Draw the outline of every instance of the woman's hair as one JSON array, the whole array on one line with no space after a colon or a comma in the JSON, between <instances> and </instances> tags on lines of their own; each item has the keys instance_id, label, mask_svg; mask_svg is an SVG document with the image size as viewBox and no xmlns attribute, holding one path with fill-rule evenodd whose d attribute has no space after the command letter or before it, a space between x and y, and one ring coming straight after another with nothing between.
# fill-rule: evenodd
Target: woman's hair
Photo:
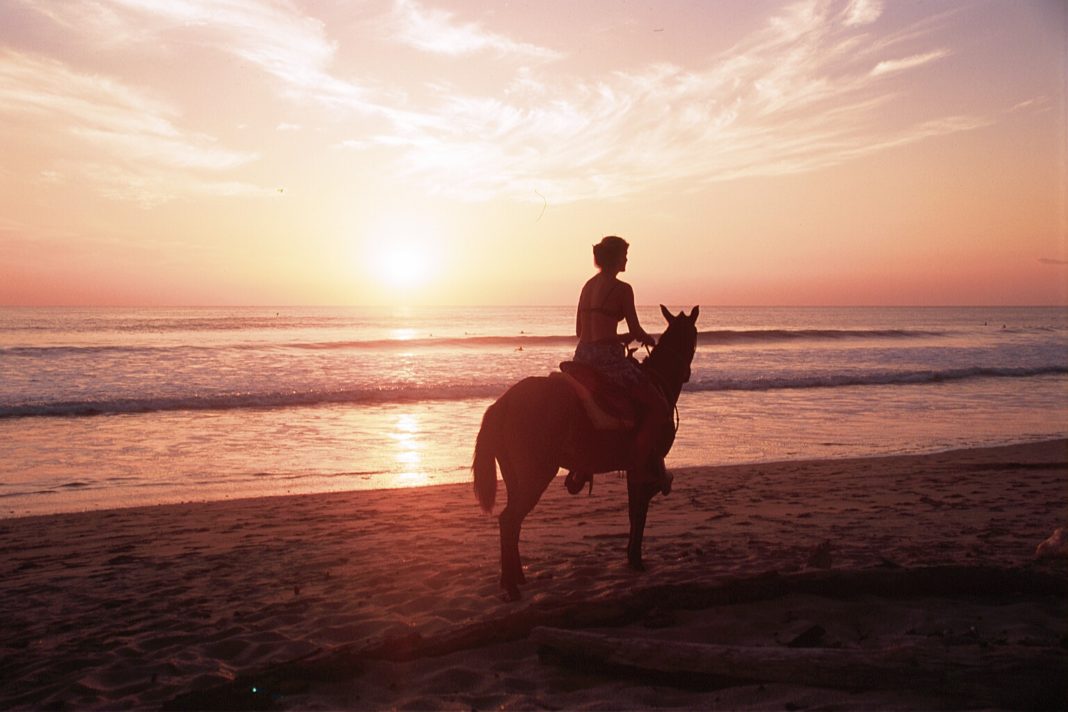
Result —
<instances>
[{"instance_id":1,"label":"woman's hair","mask_svg":"<svg viewBox=\"0 0 1068 712\"><path fill-rule=\"evenodd\" d=\"M600 268L617 263L627 251L629 244L621 237L611 235L605 237L597 244L593 246L594 263Z\"/></svg>"}]
</instances>

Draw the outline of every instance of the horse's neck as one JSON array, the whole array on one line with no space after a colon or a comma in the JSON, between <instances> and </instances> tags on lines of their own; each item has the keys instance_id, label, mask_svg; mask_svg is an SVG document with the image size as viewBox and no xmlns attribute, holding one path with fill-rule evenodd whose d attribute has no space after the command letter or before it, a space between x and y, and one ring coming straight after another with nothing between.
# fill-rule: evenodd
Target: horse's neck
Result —
<instances>
[{"instance_id":1,"label":"horse's neck","mask_svg":"<svg viewBox=\"0 0 1068 712\"><path fill-rule=\"evenodd\" d=\"M671 373L666 360L662 358L657 359L651 355L645 365L647 369L654 377L654 379L663 390L665 396L673 407L676 404L681 392L682 380L680 375Z\"/></svg>"}]
</instances>

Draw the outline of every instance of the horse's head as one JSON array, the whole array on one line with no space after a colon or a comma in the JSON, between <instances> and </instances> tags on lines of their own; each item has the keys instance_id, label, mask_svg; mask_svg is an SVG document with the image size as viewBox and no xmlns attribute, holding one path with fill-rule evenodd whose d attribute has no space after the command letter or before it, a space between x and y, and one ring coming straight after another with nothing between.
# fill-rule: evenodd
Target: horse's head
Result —
<instances>
[{"instance_id":1,"label":"horse's head","mask_svg":"<svg viewBox=\"0 0 1068 712\"><path fill-rule=\"evenodd\" d=\"M688 315L681 311L678 315L673 315L665 306L661 305L661 311L668 325L658 342L646 360L646 366L656 372L665 385L670 389L669 395L676 399L683 383L690 379L691 371L690 366L695 353L697 337L696 321L699 314L699 306L695 306Z\"/></svg>"}]
</instances>

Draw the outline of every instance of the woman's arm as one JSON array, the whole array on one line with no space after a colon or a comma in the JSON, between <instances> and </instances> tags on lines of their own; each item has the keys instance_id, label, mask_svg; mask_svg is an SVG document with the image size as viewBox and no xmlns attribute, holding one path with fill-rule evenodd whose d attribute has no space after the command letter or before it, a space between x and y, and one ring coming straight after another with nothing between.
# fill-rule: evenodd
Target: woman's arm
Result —
<instances>
[{"instance_id":1,"label":"woman's arm","mask_svg":"<svg viewBox=\"0 0 1068 712\"><path fill-rule=\"evenodd\" d=\"M632 287L626 283L622 283L623 288L622 293L622 298L624 301L622 310L629 329L629 336L644 346L652 346L656 344L655 339L648 334L640 325L636 312L634 293Z\"/></svg>"},{"instance_id":2,"label":"woman's arm","mask_svg":"<svg viewBox=\"0 0 1068 712\"><path fill-rule=\"evenodd\" d=\"M582 327L583 323L582 316L583 307L586 299L589 283L587 282L581 290L576 311L576 335L580 341L582 338Z\"/></svg>"}]
</instances>

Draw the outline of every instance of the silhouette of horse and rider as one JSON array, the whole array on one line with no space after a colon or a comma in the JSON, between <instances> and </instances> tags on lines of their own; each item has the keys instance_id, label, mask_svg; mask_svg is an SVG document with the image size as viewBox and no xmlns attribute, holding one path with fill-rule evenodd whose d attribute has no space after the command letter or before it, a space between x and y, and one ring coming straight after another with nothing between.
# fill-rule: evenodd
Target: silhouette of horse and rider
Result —
<instances>
[{"instance_id":1,"label":"silhouette of horse and rider","mask_svg":"<svg viewBox=\"0 0 1068 712\"><path fill-rule=\"evenodd\" d=\"M474 489L483 511L491 512L496 498L498 463L507 491L507 503L499 516L501 556L501 585L508 600L520 599L519 586L525 582L518 546L522 522L562 467L570 469L564 484L575 495L599 472L626 470L630 527L626 557L631 567L642 571L642 541L650 500L658 493L669 494L673 480L663 464L675 436L673 413L683 384L688 381L696 344L699 307L673 316L663 305L660 310L668 324L658 343L639 324L632 287L617 276L626 269L629 243L617 236L607 236L592 248L598 272L582 287L576 315L577 344L573 361L561 363L561 371L546 377L528 377L515 384L486 410L476 442L473 465ZM633 340L652 350L640 365L625 346ZM617 334L618 323L626 322L628 332Z\"/></svg>"}]
</instances>

